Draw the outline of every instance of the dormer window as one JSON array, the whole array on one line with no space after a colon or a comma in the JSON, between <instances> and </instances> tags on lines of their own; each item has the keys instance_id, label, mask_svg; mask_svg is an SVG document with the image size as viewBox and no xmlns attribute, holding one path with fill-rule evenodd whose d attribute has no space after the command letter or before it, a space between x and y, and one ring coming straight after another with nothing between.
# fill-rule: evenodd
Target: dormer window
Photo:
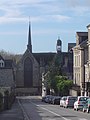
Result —
<instances>
[{"instance_id":1,"label":"dormer window","mask_svg":"<svg viewBox=\"0 0 90 120\"><path fill-rule=\"evenodd\" d=\"M0 66L2 69L5 65L3 60L1 58L0 62Z\"/></svg>"}]
</instances>

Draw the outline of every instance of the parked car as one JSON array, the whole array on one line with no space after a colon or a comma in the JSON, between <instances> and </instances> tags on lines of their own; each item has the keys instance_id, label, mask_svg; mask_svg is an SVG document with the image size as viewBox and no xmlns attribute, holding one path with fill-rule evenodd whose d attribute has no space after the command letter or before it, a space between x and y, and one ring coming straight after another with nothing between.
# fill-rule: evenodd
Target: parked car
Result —
<instances>
[{"instance_id":1,"label":"parked car","mask_svg":"<svg viewBox=\"0 0 90 120\"><path fill-rule=\"evenodd\" d=\"M89 97L82 96L78 96L77 99L74 104L74 110L78 110L77 111L81 109L83 109L83 105L85 105L86 101Z\"/></svg>"},{"instance_id":2,"label":"parked car","mask_svg":"<svg viewBox=\"0 0 90 120\"><path fill-rule=\"evenodd\" d=\"M86 102L83 106L83 112L85 112L89 113L90 111L90 99L89 97L86 101Z\"/></svg>"},{"instance_id":3,"label":"parked car","mask_svg":"<svg viewBox=\"0 0 90 120\"><path fill-rule=\"evenodd\" d=\"M45 101L46 103L50 103L51 101L52 95L46 95Z\"/></svg>"},{"instance_id":4,"label":"parked car","mask_svg":"<svg viewBox=\"0 0 90 120\"><path fill-rule=\"evenodd\" d=\"M56 104L59 105L60 103L60 101L61 97L59 96L54 96L52 99L52 104Z\"/></svg>"},{"instance_id":5,"label":"parked car","mask_svg":"<svg viewBox=\"0 0 90 120\"><path fill-rule=\"evenodd\" d=\"M70 107L74 107L74 102L76 101L77 97L71 96L67 96L65 102L65 104L63 105L65 108Z\"/></svg>"},{"instance_id":6,"label":"parked car","mask_svg":"<svg viewBox=\"0 0 90 120\"><path fill-rule=\"evenodd\" d=\"M60 107L61 107L65 106L65 102L67 97L65 96L63 96L60 100Z\"/></svg>"}]
</instances>

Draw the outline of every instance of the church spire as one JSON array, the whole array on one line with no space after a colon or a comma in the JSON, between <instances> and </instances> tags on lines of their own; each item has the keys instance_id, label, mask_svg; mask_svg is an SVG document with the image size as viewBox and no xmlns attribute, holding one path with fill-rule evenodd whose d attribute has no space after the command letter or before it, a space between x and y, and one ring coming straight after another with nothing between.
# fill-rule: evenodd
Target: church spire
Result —
<instances>
[{"instance_id":1,"label":"church spire","mask_svg":"<svg viewBox=\"0 0 90 120\"><path fill-rule=\"evenodd\" d=\"M32 50L31 39L31 25L29 20L29 27L28 38L28 42L27 49L29 49L32 54Z\"/></svg>"}]
</instances>

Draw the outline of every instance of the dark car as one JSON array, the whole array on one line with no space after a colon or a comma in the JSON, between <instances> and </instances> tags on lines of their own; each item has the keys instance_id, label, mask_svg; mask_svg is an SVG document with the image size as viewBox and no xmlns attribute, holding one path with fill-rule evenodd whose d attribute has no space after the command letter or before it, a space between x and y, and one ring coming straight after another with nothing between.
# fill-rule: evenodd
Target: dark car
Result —
<instances>
[{"instance_id":1,"label":"dark car","mask_svg":"<svg viewBox=\"0 0 90 120\"><path fill-rule=\"evenodd\" d=\"M86 101L86 102L83 106L83 112L85 112L89 113L90 111L90 99L89 97Z\"/></svg>"},{"instance_id":2,"label":"dark car","mask_svg":"<svg viewBox=\"0 0 90 120\"><path fill-rule=\"evenodd\" d=\"M45 101L46 103L50 103L52 98L52 95L46 95Z\"/></svg>"},{"instance_id":3,"label":"dark car","mask_svg":"<svg viewBox=\"0 0 90 120\"><path fill-rule=\"evenodd\" d=\"M55 104L60 105L60 101L61 97L59 96L55 96L54 98L53 96L52 103L53 104Z\"/></svg>"},{"instance_id":4,"label":"dark car","mask_svg":"<svg viewBox=\"0 0 90 120\"><path fill-rule=\"evenodd\" d=\"M42 102L45 102L46 96L43 96L42 98Z\"/></svg>"}]
</instances>

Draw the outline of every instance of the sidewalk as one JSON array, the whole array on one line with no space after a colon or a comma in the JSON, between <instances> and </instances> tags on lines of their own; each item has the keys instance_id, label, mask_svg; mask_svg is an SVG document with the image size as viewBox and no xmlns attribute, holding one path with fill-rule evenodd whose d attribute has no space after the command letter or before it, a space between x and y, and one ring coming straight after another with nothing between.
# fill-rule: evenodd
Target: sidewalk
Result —
<instances>
[{"instance_id":1,"label":"sidewalk","mask_svg":"<svg viewBox=\"0 0 90 120\"><path fill-rule=\"evenodd\" d=\"M23 114L21 109L17 101L17 99L14 104L13 104L11 109L9 110L4 111L0 113L0 120L24 120Z\"/></svg>"}]
</instances>

